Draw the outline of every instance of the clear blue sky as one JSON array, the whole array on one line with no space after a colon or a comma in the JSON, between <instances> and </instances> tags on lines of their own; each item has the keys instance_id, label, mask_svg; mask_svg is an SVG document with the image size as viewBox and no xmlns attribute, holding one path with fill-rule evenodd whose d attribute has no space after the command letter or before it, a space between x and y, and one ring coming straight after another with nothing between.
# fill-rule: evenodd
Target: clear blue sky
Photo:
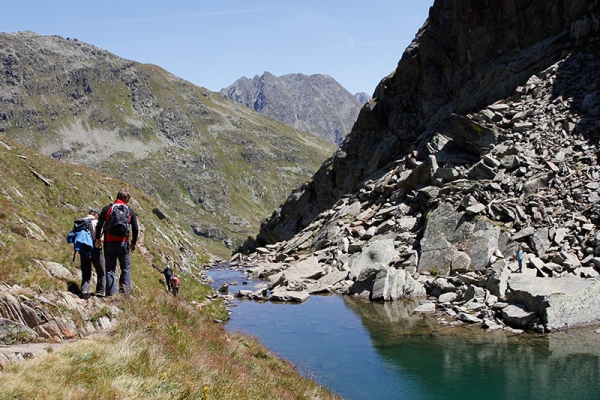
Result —
<instances>
[{"instance_id":1,"label":"clear blue sky","mask_svg":"<svg viewBox=\"0 0 600 400\"><path fill-rule=\"evenodd\" d=\"M218 91L244 76L250 78L267 71L277 76L292 73L329 74L351 93L364 92L371 94L380 80L394 70L403 52L427 18L433 0L278 0L163 1L149 0L59 1L19 0L3 2L1 31L5 32L32 31L42 35L57 35L76 39L97 46L126 59L157 65L182 78L213 91Z\"/></svg>"}]
</instances>

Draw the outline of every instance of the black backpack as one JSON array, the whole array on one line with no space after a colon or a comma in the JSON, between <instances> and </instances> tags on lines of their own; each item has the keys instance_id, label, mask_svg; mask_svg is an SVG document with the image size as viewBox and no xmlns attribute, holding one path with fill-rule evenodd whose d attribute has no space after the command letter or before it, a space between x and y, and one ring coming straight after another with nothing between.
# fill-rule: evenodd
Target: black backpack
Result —
<instances>
[{"instance_id":1,"label":"black backpack","mask_svg":"<svg viewBox=\"0 0 600 400\"><path fill-rule=\"evenodd\" d=\"M73 262L76 254L78 252L83 256L90 258L93 247L92 228L92 219L88 218L79 218L74 221L72 230L69 233L66 238L67 242L74 245ZM87 231L87 236L79 233L83 231Z\"/></svg>"},{"instance_id":2,"label":"black backpack","mask_svg":"<svg viewBox=\"0 0 600 400\"><path fill-rule=\"evenodd\" d=\"M113 204L108 220L106 222L106 226L105 230L112 235L122 237L128 236L130 227L130 218L131 220L129 209L125 204Z\"/></svg>"},{"instance_id":3,"label":"black backpack","mask_svg":"<svg viewBox=\"0 0 600 400\"><path fill-rule=\"evenodd\" d=\"M78 232L83 230L87 230L90 234L92 233L91 224L92 219L86 218L79 218L74 221L72 231L70 232Z\"/></svg>"}]
</instances>

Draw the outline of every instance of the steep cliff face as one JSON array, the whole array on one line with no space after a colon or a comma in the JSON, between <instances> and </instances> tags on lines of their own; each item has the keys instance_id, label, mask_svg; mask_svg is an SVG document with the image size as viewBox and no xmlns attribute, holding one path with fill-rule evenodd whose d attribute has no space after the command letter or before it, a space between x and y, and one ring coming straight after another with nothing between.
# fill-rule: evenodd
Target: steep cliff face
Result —
<instances>
[{"instance_id":1,"label":"steep cliff face","mask_svg":"<svg viewBox=\"0 0 600 400\"><path fill-rule=\"evenodd\" d=\"M600 119L600 15L596 1L548 2L525 1L503 2L501 8L489 2L438 1L431 10L430 18L403 57L395 73L382 81L375 93L376 99L363 109L355 128L336 154L322 166L312 182L295 191L262 228L258 241L272 243L247 256L237 255L258 276L269 276L271 292L247 294L251 298L286 299L290 292L301 302L313 293L340 293L379 301L428 296L416 310L458 320L448 324L474 323L485 329L528 329L545 332L600 323Z\"/></svg>"},{"instance_id":2,"label":"steep cliff face","mask_svg":"<svg viewBox=\"0 0 600 400\"><path fill-rule=\"evenodd\" d=\"M455 0L437 0L430 10L429 18L404 53L395 72L382 80L375 91L373 101L363 108L353 129L333 157L324 163L311 182L293 192L284 205L275 211L269 220L263 224L258 238L260 242L270 243L288 239L305 227L321 212L329 208L343 195L357 189L359 184L375 174L382 174L393 167L393 162L411 153L417 161L428 157L425 147L433 134L449 127L452 114L465 115L509 96L532 76L559 60L575 47L580 39L597 27L599 21L594 16L597 1L586 0L536 1L516 0L503 2Z\"/></svg>"},{"instance_id":3,"label":"steep cliff face","mask_svg":"<svg viewBox=\"0 0 600 400\"><path fill-rule=\"evenodd\" d=\"M223 95L294 128L313 134L339 145L351 130L358 116L362 103L328 75L316 74L308 76L303 74L289 74L277 77L266 71L262 76L256 76L252 79L242 78L220 91Z\"/></svg>"}]
</instances>

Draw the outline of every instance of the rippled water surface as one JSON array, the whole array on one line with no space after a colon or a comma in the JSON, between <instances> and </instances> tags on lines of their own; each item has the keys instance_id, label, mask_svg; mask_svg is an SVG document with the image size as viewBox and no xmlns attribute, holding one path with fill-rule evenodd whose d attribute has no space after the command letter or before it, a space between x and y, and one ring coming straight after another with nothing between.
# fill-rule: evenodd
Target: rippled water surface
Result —
<instances>
[{"instance_id":1,"label":"rippled water surface","mask_svg":"<svg viewBox=\"0 0 600 400\"><path fill-rule=\"evenodd\" d=\"M502 332L485 332L478 328L448 329L433 323L433 317L413 314L413 302L371 303L340 296L312 296L307 302L300 304L261 303L245 300L235 302L227 329L257 336L263 344L281 357L293 362L305 374L347 399L596 399L600 399L600 336L591 328L543 336L535 335L513 335ZM211 271L216 287L223 282L244 281L241 274L231 271ZM230 294L249 287L239 285L230 287Z\"/></svg>"}]
</instances>

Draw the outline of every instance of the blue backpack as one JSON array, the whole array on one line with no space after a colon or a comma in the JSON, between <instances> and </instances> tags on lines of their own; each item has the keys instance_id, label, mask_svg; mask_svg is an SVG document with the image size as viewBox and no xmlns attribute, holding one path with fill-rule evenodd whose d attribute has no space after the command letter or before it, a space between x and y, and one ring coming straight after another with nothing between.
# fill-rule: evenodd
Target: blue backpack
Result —
<instances>
[{"instance_id":1,"label":"blue backpack","mask_svg":"<svg viewBox=\"0 0 600 400\"><path fill-rule=\"evenodd\" d=\"M79 252L82 257L91 258L91 254L94 247L94 242L91 233L91 219L87 218L79 218L74 221L72 230L69 233L66 238L67 243L74 245L74 251L73 260L74 262L76 253Z\"/></svg>"}]
</instances>

